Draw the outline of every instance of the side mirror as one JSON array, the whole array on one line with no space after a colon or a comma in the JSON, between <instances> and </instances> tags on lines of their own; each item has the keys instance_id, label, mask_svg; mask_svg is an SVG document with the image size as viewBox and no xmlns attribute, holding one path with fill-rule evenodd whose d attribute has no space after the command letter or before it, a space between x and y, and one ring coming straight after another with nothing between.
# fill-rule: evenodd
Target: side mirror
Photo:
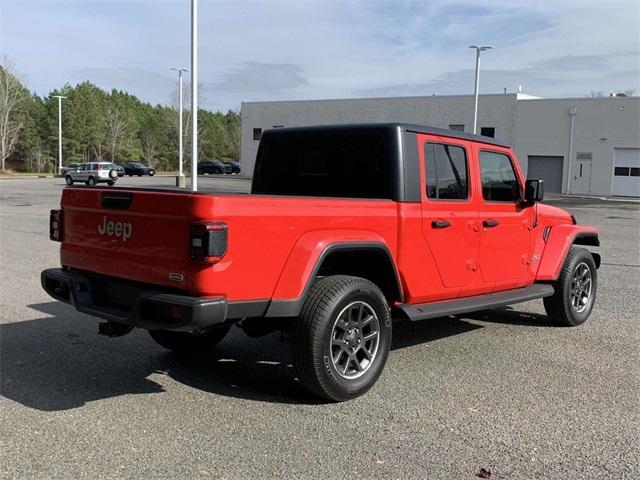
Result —
<instances>
[{"instance_id":1,"label":"side mirror","mask_svg":"<svg viewBox=\"0 0 640 480\"><path fill-rule=\"evenodd\" d=\"M524 202L529 204L533 204L537 202L541 202L544 198L544 181L541 179L528 179L525 183L525 189Z\"/></svg>"}]
</instances>

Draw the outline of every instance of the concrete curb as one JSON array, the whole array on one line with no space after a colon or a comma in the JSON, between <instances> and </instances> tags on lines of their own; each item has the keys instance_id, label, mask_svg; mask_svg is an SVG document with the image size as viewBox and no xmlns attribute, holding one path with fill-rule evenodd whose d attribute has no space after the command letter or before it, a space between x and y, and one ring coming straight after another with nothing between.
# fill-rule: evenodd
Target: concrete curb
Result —
<instances>
[{"instance_id":1,"label":"concrete curb","mask_svg":"<svg viewBox=\"0 0 640 480\"><path fill-rule=\"evenodd\" d=\"M0 175L0 180L24 179L29 179L50 178L54 178L58 176L50 175Z\"/></svg>"},{"instance_id":2,"label":"concrete curb","mask_svg":"<svg viewBox=\"0 0 640 480\"><path fill-rule=\"evenodd\" d=\"M640 203L640 198L632 197L621 197L603 196L591 195L569 194L558 194L554 195L549 195L549 198L557 198L574 199L578 198L582 199L593 200L607 201L616 202L623 202Z\"/></svg>"}]
</instances>

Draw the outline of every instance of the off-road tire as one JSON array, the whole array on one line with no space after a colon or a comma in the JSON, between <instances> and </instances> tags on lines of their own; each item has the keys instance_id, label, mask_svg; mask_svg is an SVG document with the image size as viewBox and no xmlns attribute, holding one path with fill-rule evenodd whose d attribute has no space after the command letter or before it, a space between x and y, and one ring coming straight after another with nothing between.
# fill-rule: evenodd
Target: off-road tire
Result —
<instances>
[{"instance_id":1,"label":"off-road tire","mask_svg":"<svg viewBox=\"0 0 640 480\"><path fill-rule=\"evenodd\" d=\"M588 319L595 303L597 288L597 272L595 263L593 257L589 251L583 248L576 247L572 247L568 253L561 271L559 278L554 284L555 291L554 295L547 297L543 299L544 307L547 314L556 324L563 326L577 326L582 324ZM584 264L589 269L591 276L591 291L585 309L579 312L574 308L571 297L574 284L574 275L578 267Z\"/></svg>"},{"instance_id":2,"label":"off-road tire","mask_svg":"<svg viewBox=\"0 0 640 480\"><path fill-rule=\"evenodd\" d=\"M391 343L392 333L391 317L388 302L379 288L369 280L358 277L337 275L322 278L315 283L310 290L299 317L293 322L290 341L292 362L300 382L306 389L319 396L334 401L345 401L362 395L373 386L381 374L385 365ZM332 341L340 313L354 303L368 305L377 317L379 332L377 350L366 370L357 378L345 378L338 371L334 361Z\"/></svg>"},{"instance_id":3,"label":"off-road tire","mask_svg":"<svg viewBox=\"0 0 640 480\"><path fill-rule=\"evenodd\" d=\"M199 351L210 350L223 340L230 329L230 325L229 326L214 327L191 332L180 332L164 330L150 330L149 334L158 344L169 350L179 353L190 353Z\"/></svg>"},{"instance_id":4,"label":"off-road tire","mask_svg":"<svg viewBox=\"0 0 640 480\"><path fill-rule=\"evenodd\" d=\"M65 178L66 184L68 185L72 185L75 183L70 175L66 175Z\"/></svg>"}]
</instances>

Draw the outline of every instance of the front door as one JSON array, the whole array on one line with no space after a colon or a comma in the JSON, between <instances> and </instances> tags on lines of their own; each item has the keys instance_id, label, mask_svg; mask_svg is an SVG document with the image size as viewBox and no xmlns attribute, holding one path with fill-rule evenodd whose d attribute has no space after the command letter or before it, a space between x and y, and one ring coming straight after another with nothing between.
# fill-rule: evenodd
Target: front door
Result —
<instances>
[{"instance_id":1,"label":"front door","mask_svg":"<svg viewBox=\"0 0 640 480\"><path fill-rule=\"evenodd\" d=\"M74 176L74 180L82 181L86 181L88 177L87 172L88 174L88 164L82 164L80 165L79 165L77 174Z\"/></svg>"},{"instance_id":2,"label":"front door","mask_svg":"<svg viewBox=\"0 0 640 480\"><path fill-rule=\"evenodd\" d=\"M586 194L590 194L592 157L590 153L585 154L583 153L578 153L575 164L575 168L571 175L573 175L571 189L571 193Z\"/></svg>"},{"instance_id":3,"label":"front door","mask_svg":"<svg viewBox=\"0 0 640 480\"><path fill-rule=\"evenodd\" d=\"M451 289L451 297L456 296L460 289L472 282L477 269L474 262L478 255L477 202L477 195L470 187L470 180L473 176L470 159L470 142L443 137L422 136L420 141L425 183L422 196L423 231L443 284L447 289Z\"/></svg>"},{"instance_id":4,"label":"front door","mask_svg":"<svg viewBox=\"0 0 640 480\"><path fill-rule=\"evenodd\" d=\"M521 284L526 278L529 262L530 240L533 216L532 207L523 207L521 203L522 189L522 179L518 178L512 157L505 151L479 149L477 156L479 160L482 196L479 207L480 245L480 270L484 281L497 287L510 288Z\"/></svg>"}]
</instances>

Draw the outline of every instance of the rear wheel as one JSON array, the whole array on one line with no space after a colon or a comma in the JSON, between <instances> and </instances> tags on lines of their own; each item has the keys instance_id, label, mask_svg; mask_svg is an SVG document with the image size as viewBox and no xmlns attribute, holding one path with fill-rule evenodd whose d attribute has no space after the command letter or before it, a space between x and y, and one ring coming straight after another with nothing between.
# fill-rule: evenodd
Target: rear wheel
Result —
<instances>
[{"instance_id":1,"label":"rear wheel","mask_svg":"<svg viewBox=\"0 0 640 480\"><path fill-rule=\"evenodd\" d=\"M65 178L66 184L69 185L73 185L74 182L71 176L69 175L68 174Z\"/></svg>"},{"instance_id":2,"label":"rear wheel","mask_svg":"<svg viewBox=\"0 0 640 480\"><path fill-rule=\"evenodd\" d=\"M115 181L107 181L108 186L113 186L115 185Z\"/></svg>"},{"instance_id":3,"label":"rear wheel","mask_svg":"<svg viewBox=\"0 0 640 480\"><path fill-rule=\"evenodd\" d=\"M305 388L319 396L336 401L348 400L364 394L375 384L385 365L391 342L392 328L389 306L383 294L377 286L368 280L358 277L338 275L322 278L311 288L301 314L292 326L291 347L292 361L300 382Z\"/></svg>"},{"instance_id":4,"label":"rear wheel","mask_svg":"<svg viewBox=\"0 0 640 480\"><path fill-rule=\"evenodd\" d=\"M202 329L190 332L179 332L164 330L150 330L149 334L156 342L165 348L180 353L187 353L212 349L222 340L230 330L230 326L217 327Z\"/></svg>"},{"instance_id":5,"label":"rear wheel","mask_svg":"<svg viewBox=\"0 0 640 480\"><path fill-rule=\"evenodd\" d=\"M144 174L141 173L137 173L137 176L140 177Z\"/></svg>"},{"instance_id":6,"label":"rear wheel","mask_svg":"<svg viewBox=\"0 0 640 480\"><path fill-rule=\"evenodd\" d=\"M555 295L543 299L545 309L549 317L557 323L563 326L576 326L585 322L589 317L595 302L597 287L597 271L593 257L587 249L573 247L568 253L558 280L554 285L555 289Z\"/></svg>"},{"instance_id":7,"label":"rear wheel","mask_svg":"<svg viewBox=\"0 0 640 480\"><path fill-rule=\"evenodd\" d=\"M95 177L91 176L90 176L87 181L87 185L93 186L97 184L96 183Z\"/></svg>"}]
</instances>

